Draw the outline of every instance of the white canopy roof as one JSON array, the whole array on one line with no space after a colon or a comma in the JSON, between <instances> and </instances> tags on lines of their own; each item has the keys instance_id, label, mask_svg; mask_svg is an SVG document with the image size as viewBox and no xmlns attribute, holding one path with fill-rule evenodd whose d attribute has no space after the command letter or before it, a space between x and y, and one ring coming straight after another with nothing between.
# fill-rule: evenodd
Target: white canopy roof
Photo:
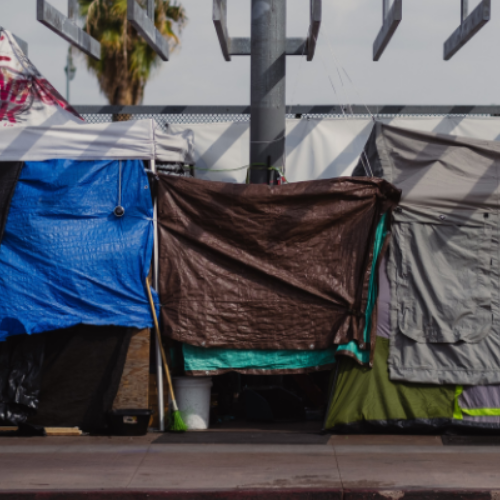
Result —
<instances>
[{"instance_id":1,"label":"white canopy roof","mask_svg":"<svg viewBox=\"0 0 500 500\"><path fill-rule=\"evenodd\" d=\"M191 163L190 151L192 142L190 133L169 134L156 129L152 120L142 120L83 125L75 123L62 126L34 126L5 128L0 131L0 161L40 161L51 159L98 160L111 159L138 159L149 160L154 159L164 162L176 162Z\"/></svg>"}]
</instances>

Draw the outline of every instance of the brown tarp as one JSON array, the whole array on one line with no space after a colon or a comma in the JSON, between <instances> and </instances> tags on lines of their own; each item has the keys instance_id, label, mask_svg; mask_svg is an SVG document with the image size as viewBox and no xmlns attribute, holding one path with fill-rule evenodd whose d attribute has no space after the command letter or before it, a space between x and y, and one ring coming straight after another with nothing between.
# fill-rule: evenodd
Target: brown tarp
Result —
<instances>
[{"instance_id":1,"label":"brown tarp","mask_svg":"<svg viewBox=\"0 0 500 500\"><path fill-rule=\"evenodd\" d=\"M23 162L0 162L0 245L2 241L12 198L20 175L24 164Z\"/></svg>"},{"instance_id":2,"label":"brown tarp","mask_svg":"<svg viewBox=\"0 0 500 500\"><path fill-rule=\"evenodd\" d=\"M354 339L363 344L362 339L373 243L377 224L381 214L392 209L399 202L400 191L381 179L343 178L297 183L280 186L228 184L161 175L159 187L160 293L164 331L169 337L195 346L240 349L322 349Z\"/></svg>"}]
</instances>

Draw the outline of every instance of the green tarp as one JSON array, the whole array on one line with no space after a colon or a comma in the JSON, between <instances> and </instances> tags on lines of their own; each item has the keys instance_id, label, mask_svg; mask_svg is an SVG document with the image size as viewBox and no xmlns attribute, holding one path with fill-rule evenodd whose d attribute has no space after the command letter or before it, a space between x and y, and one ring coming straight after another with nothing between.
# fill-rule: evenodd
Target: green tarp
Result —
<instances>
[{"instance_id":1,"label":"green tarp","mask_svg":"<svg viewBox=\"0 0 500 500\"><path fill-rule=\"evenodd\" d=\"M327 413L325 428L331 430L344 425L363 423L383 423L417 421L421 420L428 422L434 419L451 419L453 415L455 386L448 385L414 384L402 382L390 382L387 363L389 348L389 340L377 336L374 358L374 365L372 369L360 365L351 359L346 357L339 358L339 370L334 394Z\"/></svg>"}]
</instances>

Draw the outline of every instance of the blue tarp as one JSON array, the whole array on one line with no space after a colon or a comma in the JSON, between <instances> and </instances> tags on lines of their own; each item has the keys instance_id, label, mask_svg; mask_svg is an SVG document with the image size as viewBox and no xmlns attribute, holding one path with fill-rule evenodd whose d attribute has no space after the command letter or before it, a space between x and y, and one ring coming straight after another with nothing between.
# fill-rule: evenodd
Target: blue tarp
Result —
<instances>
[{"instance_id":1,"label":"blue tarp","mask_svg":"<svg viewBox=\"0 0 500 500\"><path fill-rule=\"evenodd\" d=\"M145 328L153 325L144 282L150 267L153 244L153 210L148 180L141 161L94 161L53 160L42 162L27 162L24 166L12 200L0 253L0 341L11 335L26 333L30 334L70 327L81 323L93 325L112 325ZM125 209L124 217L118 218L112 213L119 202L119 178L121 177L121 204Z\"/></svg>"}]
</instances>

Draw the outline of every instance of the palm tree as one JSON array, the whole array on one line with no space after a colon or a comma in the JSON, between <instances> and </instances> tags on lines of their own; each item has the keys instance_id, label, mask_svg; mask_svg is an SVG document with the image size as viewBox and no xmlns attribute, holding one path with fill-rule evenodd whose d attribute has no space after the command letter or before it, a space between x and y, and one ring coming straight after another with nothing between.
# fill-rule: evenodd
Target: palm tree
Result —
<instances>
[{"instance_id":1,"label":"palm tree","mask_svg":"<svg viewBox=\"0 0 500 500\"><path fill-rule=\"evenodd\" d=\"M156 54L127 21L127 0L79 0L80 12L84 19L87 32L101 43L101 60L96 60L87 56L87 66L97 77L101 89L111 105L137 105L141 103L144 95L144 89L154 67L158 65L160 60ZM175 0L156 0L154 21L157 28L169 41L171 49L175 48L179 43L179 39L176 33L180 33L187 20L184 8L177 4ZM138 3L145 8L145 0L139 0Z\"/></svg>"}]
</instances>

